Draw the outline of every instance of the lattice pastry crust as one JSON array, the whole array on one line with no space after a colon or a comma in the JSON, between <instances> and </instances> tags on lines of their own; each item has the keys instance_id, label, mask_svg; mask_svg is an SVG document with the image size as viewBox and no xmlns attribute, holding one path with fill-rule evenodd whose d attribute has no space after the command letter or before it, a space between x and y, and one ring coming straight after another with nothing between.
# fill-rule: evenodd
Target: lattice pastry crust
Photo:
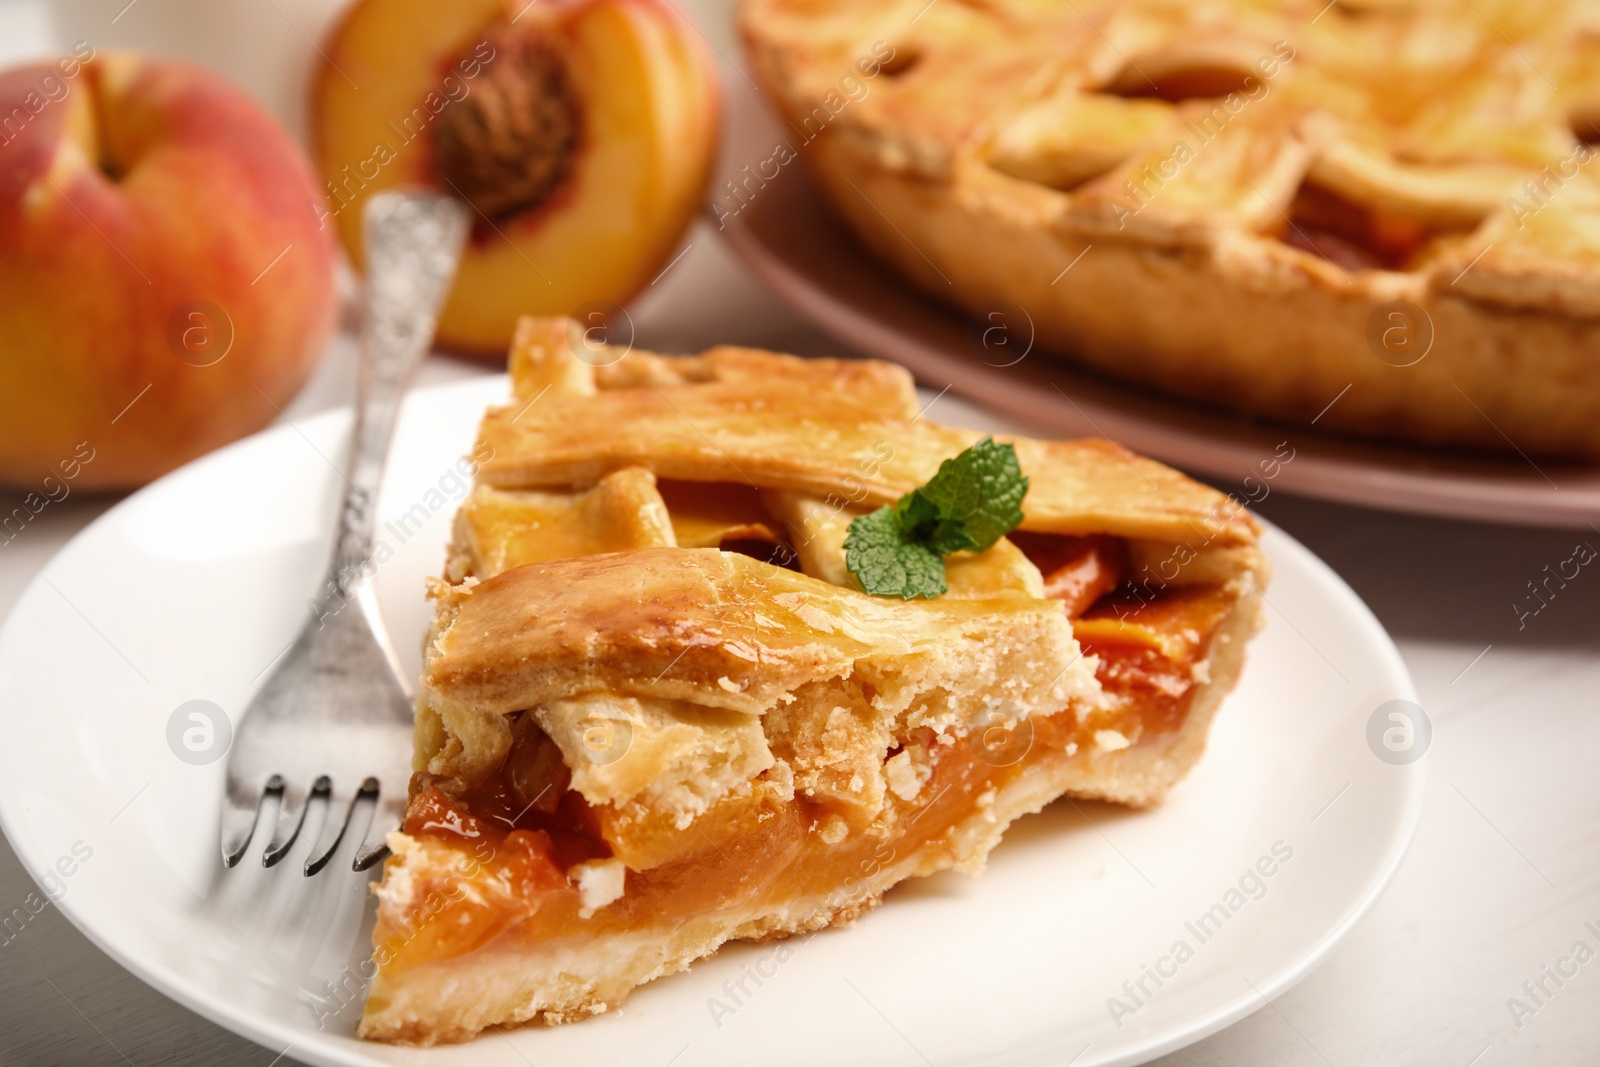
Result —
<instances>
[{"instance_id":1,"label":"lattice pastry crust","mask_svg":"<svg viewBox=\"0 0 1600 1067\"><path fill-rule=\"evenodd\" d=\"M1600 15L1594 5L1524 0L1337 0L1134 0L1080 4L1019 0L743 0L740 22L752 68L792 127L794 142L832 204L870 249L926 291L976 313L1020 305L1045 344L1096 371L1282 421L1412 442L1587 457L1600 454L1600 170L1589 142L1600 141Z\"/></svg>"}]
</instances>

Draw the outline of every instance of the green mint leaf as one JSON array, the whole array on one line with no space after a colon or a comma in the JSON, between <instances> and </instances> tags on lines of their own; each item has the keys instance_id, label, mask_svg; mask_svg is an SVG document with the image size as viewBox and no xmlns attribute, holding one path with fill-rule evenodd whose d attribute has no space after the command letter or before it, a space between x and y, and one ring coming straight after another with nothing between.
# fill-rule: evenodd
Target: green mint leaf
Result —
<instances>
[{"instance_id":1,"label":"green mint leaf","mask_svg":"<svg viewBox=\"0 0 1600 1067\"><path fill-rule=\"evenodd\" d=\"M947 591L942 558L925 545L905 537L897 506L883 506L852 521L845 543L847 567L856 577L866 592L872 595L933 598Z\"/></svg>"},{"instance_id":2,"label":"green mint leaf","mask_svg":"<svg viewBox=\"0 0 1600 1067\"><path fill-rule=\"evenodd\" d=\"M919 513L930 508L937 517L933 522L920 524L913 536L944 556L957 551L983 552L1022 521L1021 504L1030 483L1021 473L1013 445L997 443L987 437L955 457L945 461L928 484L913 493L925 502Z\"/></svg>"},{"instance_id":3,"label":"green mint leaf","mask_svg":"<svg viewBox=\"0 0 1600 1067\"><path fill-rule=\"evenodd\" d=\"M923 495L920 489L903 495L892 507L901 531L906 538L912 540L921 540L939 521L941 516L935 503Z\"/></svg>"},{"instance_id":4,"label":"green mint leaf","mask_svg":"<svg viewBox=\"0 0 1600 1067\"><path fill-rule=\"evenodd\" d=\"M942 557L958 551L985 551L1022 521L1021 505L1030 483L1021 473L1013 446L987 438L943 463L928 484L903 496L898 502L852 521L846 541L847 566L867 592L877 595L897 595L904 598L937 596L947 591Z\"/></svg>"}]
</instances>

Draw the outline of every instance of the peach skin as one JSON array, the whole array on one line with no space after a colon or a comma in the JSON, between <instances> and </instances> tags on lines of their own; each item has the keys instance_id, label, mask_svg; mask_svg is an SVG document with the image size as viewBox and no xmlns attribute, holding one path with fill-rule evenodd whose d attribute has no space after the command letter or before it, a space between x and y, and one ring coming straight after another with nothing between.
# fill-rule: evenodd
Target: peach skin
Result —
<instances>
[{"instance_id":1,"label":"peach skin","mask_svg":"<svg viewBox=\"0 0 1600 1067\"><path fill-rule=\"evenodd\" d=\"M323 350L336 314L333 243L317 224L315 179L299 150L263 110L215 74L182 63L85 49L80 54L0 75L0 336L0 483L30 489L71 462L77 488L122 488L140 485L211 449L266 426L298 389Z\"/></svg>"}]
</instances>

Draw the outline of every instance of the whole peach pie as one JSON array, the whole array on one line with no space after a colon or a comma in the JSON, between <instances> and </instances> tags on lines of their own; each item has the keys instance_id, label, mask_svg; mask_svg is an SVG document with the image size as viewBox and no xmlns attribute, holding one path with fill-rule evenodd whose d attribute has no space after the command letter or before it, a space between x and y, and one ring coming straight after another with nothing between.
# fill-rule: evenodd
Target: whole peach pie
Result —
<instances>
[{"instance_id":1,"label":"whole peach pie","mask_svg":"<svg viewBox=\"0 0 1600 1067\"><path fill-rule=\"evenodd\" d=\"M789 123L783 129L831 205L875 255L926 292L978 315L1021 307L1054 352L1104 374L1261 417L1382 438L1499 452L1600 458L1600 117L1600 25L1591 6L1544 0L1105 0L1053 4L1035 0L742 0L741 25L751 69Z\"/></svg>"},{"instance_id":2,"label":"whole peach pie","mask_svg":"<svg viewBox=\"0 0 1600 1067\"><path fill-rule=\"evenodd\" d=\"M523 319L511 355L512 400L486 414L479 433L477 480L457 515L421 673L411 802L384 871L374 938L377 969L359 1032L367 1038L421 1044L468 1039L488 1025L578 1020L620 1005L634 986L685 968L731 939L774 939L857 919L901 879L948 869L977 874L1009 823L1065 794L1153 806L1194 766L1256 626L1266 569L1255 521L1225 496L1104 441L988 440L920 416L910 376L889 363L804 359L734 347L677 358L605 346L565 319ZM886 565L935 511L923 587L868 594L906 576ZM961 542L994 486L1002 485L1010 533Z\"/></svg>"}]
</instances>

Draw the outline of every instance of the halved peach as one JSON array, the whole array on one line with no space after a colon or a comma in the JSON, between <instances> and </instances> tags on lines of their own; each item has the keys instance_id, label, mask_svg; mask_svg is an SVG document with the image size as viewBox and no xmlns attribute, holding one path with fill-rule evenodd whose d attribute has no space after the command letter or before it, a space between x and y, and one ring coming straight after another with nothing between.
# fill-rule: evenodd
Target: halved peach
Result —
<instances>
[{"instance_id":1,"label":"halved peach","mask_svg":"<svg viewBox=\"0 0 1600 1067\"><path fill-rule=\"evenodd\" d=\"M457 193L477 208L478 222L438 326L441 344L501 356L522 314L570 314L592 302L622 303L653 279L672 253L702 201L716 149L721 106L714 69L697 32L660 0L455 0L358 0L333 30L313 86L313 151L326 182L327 213L359 268L362 261L360 208L371 193L397 185L428 185Z\"/></svg>"}]
</instances>

